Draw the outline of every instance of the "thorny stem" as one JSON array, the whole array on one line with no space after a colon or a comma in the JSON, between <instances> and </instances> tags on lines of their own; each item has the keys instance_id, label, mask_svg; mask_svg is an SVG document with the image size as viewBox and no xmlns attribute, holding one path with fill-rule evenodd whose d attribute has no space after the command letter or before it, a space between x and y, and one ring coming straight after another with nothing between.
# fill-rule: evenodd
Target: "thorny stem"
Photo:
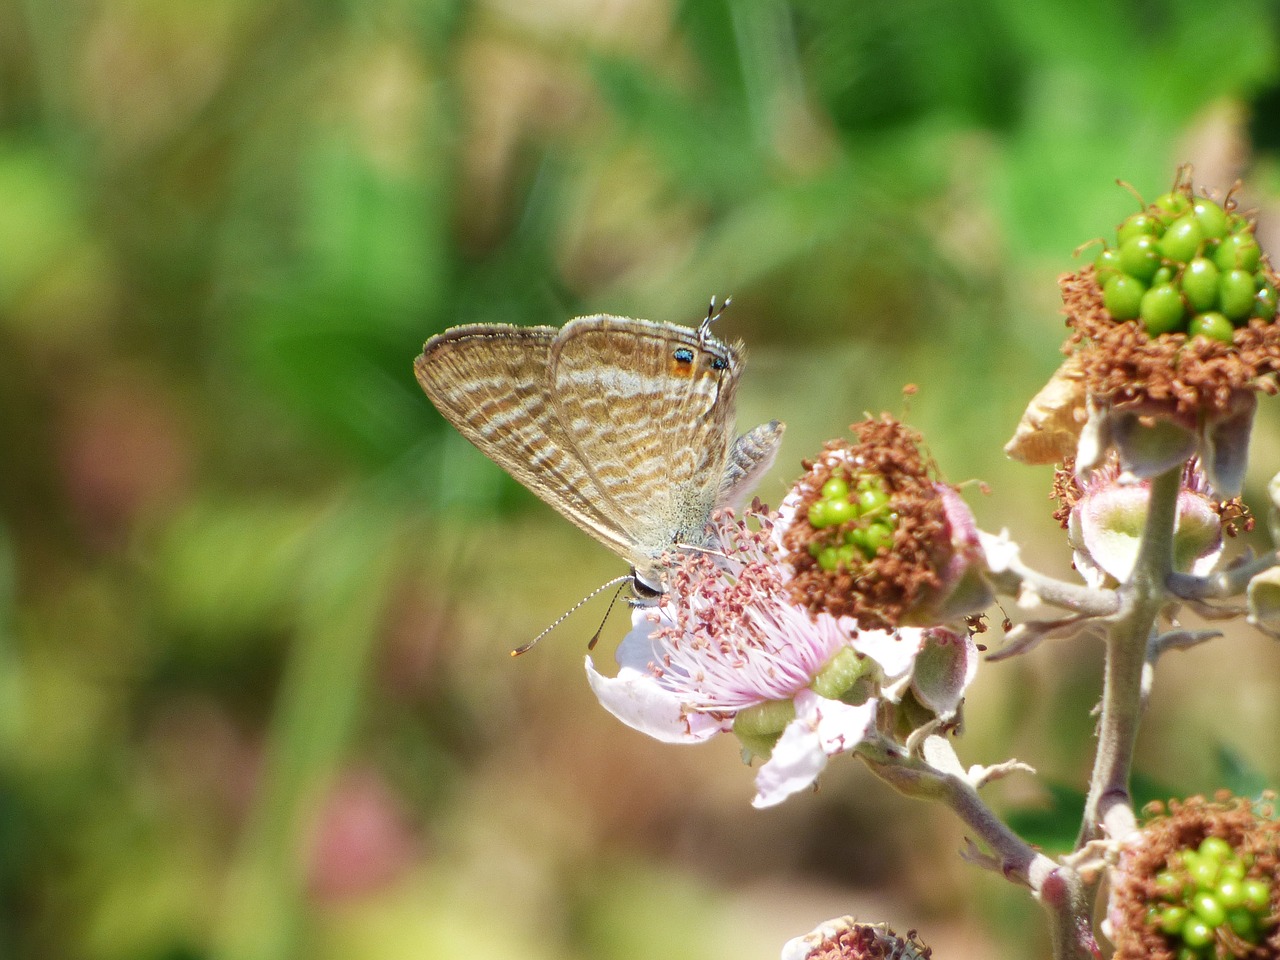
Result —
<instances>
[{"instance_id":1,"label":"thorny stem","mask_svg":"<svg viewBox=\"0 0 1280 960\"><path fill-rule=\"evenodd\" d=\"M1151 630L1159 611L1168 600L1167 580L1172 570L1174 529L1182 472L1181 465L1153 479L1141 547L1129 580L1118 589L1121 605L1106 639L1106 658L1097 751L1077 847L1105 836L1120 840L1137 826L1128 785L1142 706L1142 679Z\"/></svg>"}]
</instances>

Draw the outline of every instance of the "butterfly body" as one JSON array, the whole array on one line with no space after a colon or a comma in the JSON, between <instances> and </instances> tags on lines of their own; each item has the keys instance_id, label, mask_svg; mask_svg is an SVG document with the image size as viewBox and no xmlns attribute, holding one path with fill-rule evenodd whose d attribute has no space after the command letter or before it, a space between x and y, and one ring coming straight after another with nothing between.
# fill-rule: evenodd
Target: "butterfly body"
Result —
<instances>
[{"instance_id":1,"label":"butterfly body","mask_svg":"<svg viewBox=\"0 0 1280 960\"><path fill-rule=\"evenodd\" d=\"M597 314L571 320L563 328L470 325L453 328L429 340L414 365L419 383L440 412L474 445L542 499L631 564L637 589L662 591L662 554L680 546L708 547L707 521L715 509L736 504L774 460L784 425L773 420L734 440L734 396L743 364L741 344L727 345L709 334L709 320L698 328Z\"/></svg>"}]
</instances>

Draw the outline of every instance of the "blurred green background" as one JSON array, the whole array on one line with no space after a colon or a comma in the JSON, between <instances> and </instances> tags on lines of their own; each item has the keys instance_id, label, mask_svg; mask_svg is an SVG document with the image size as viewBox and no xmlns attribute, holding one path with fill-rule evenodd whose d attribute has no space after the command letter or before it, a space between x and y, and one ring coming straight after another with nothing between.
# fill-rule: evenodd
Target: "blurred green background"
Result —
<instances>
[{"instance_id":1,"label":"blurred green background","mask_svg":"<svg viewBox=\"0 0 1280 960\"><path fill-rule=\"evenodd\" d=\"M849 761L833 764L818 792L760 813L732 742L682 749L654 744L603 714L584 684L581 656L604 606L587 608L518 661L506 655L622 565L527 494L447 428L414 383L410 364L425 337L459 322L552 323L598 311L696 323L712 293L735 298L718 331L750 344L739 422L788 421L783 457L760 493L776 504L803 458L868 410L908 411L949 480L986 479L968 495L985 527L1011 526L1034 561L1062 575L1070 569L1048 502L1050 471L1007 465L1000 450L1028 397L1055 367L1063 330L1054 282L1076 248L1136 208L1117 176L1155 196L1185 159L1211 187L1243 177L1266 244L1280 250L1280 16L1271 0L856 2L852 0L0 0L0 957L124 960L772 958L785 939L843 912L919 928L940 959L1043 955L1039 918L1022 893L958 860L962 832L950 815L898 797ZM1139 761L1151 794L1280 780L1280 657L1275 644L1241 629L1214 645L1172 658L1158 681ZM987 667L972 693L962 758L986 764L1015 755L1043 771L992 790L993 802L1045 837L1067 831L1089 766L1100 651L1085 641ZM1254 449L1253 504L1280 457L1274 400L1265 404ZM596 657L605 661L626 620L615 612Z\"/></svg>"}]
</instances>

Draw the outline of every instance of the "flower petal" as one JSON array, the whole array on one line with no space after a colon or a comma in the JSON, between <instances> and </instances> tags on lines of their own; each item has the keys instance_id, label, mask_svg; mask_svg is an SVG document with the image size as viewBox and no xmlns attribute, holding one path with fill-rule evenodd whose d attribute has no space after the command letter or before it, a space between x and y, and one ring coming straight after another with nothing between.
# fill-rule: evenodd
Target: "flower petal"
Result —
<instances>
[{"instance_id":1,"label":"flower petal","mask_svg":"<svg viewBox=\"0 0 1280 960\"><path fill-rule=\"evenodd\" d=\"M1103 462L1112 442L1110 434L1110 405L1100 405L1089 399L1087 406L1087 419L1080 433L1076 449L1075 468L1078 476L1084 477Z\"/></svg>"},{"instance_id":2,"label":"flower petal","mask_svg":"<svg viewBox=\"0 0 1280 960\"><path fill-rule=\"evenodd\" d=\"M857 632L851 644L856 651L873 659L880 667L885 679L890 681L908 676L925 641L925 630L918 628L905 627L895 631L881 630L862 630Z\"/></svg>"},{"instance_id":3,"label":"flower petal","mask_svg":"<svg viewBox=\"0 0 1280 960\"><path fill-rule=\"evenodd\" d=\"M733 719L686 711L678 695L663 688L649 672L623 666L615 678L605 677L595 670L592 659L589 655L586 659L586 668L590 686L604 708L625 724L662 742L675 743L695 743L704 741L721 732L730 731Z\"/></svg>"},{"instance_id":4,"label":"flower petal","mask_svg":"<svg viewBox=\"0 0 1280 960\"><path fill-rule=\"evenodd\" d=\"M827 764L829 757L851 750L874 728L877 701L872 699L861 705L854 706L821 697L811 691L803 691L795 697L797 716L786 728L774 748L771 758L762 766L756 780L757 794L752 803L758 808L774 806L793 794L812 785Z\"/></svg>"}]
</instances>

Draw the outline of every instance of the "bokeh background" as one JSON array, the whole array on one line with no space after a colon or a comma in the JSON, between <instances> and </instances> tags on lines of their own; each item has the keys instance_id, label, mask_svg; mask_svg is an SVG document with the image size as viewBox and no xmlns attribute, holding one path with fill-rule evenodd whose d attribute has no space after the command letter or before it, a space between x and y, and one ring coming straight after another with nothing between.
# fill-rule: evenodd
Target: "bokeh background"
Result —
<instances>
[{"instance_id":1,"label":"bokeh background","mask_svg":"<svg viewBox=\"0 0 1280 960\"><path fill-rule=\"evenodd\" d=\"M1055 367L1063 330L1054 283L1075 249L1137 208L1117 177L1154 197L1185 159L1214 188L1241 178L1273 251L1280 248L1280 16L1271 0L971 0L0 0L0 957L106 960L371 960L524 957L534 960L758 960L824 918L849 912L918 929L940 959L1044 956L1038 913L1022 892L959 861L962 833L949 814L897 796L849 761L833 764L818 790L765 813L749 808L752 776L729 741L685 749L652 743L609 718L588 694L581 661L604 601L575 616L522 659L507 655L622 565L504 476L443 423L414 383L410 364L425 337L459 322L552 323L598 311L696 323L712 294L735 298L718 331L750 344L739 422L788 421L783 457L760 494L776 504L802 458L870 409L907 413L950 481L985 480L966 491L984 526L1012 528L1036 563L1065 576L1070 566L1048 502L1049 470L1007 465L1000 451L1028 397ZM1149 797L1278 783L1280 662L1275 643L1234 628L1225 639L1164 664L1141 743L1139 783ZM962 758L986 764L1016 755L1042 772L992 788L991 800L1041 843L1070 837L1089 763L1100 650L1082 641L985 668L971 695ZM1250 499L1280 463L1275 400L1258 423ZM606 660L626 621L615 611L596 658Z\"/></svg>"}]
</instances>

